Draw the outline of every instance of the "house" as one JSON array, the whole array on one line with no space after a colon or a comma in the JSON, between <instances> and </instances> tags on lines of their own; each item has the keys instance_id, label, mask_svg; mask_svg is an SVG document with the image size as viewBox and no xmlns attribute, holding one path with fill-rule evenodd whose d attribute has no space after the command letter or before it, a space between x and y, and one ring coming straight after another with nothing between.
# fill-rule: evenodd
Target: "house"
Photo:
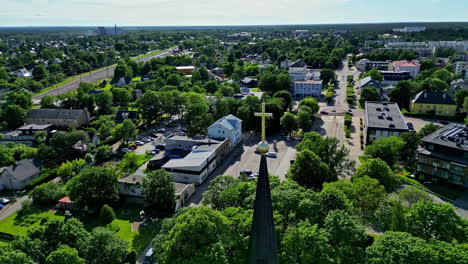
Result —
<instances>
[{"instance_id":1,"label":"house","mask_svg":"<svg viewBox=\"0 0 468 264\"><path fill-rule=\"evenodd\" d=\"M425 137L421 141L421 147L418 151L417 170L416 174L422 179L434 182L447 182L468 188L468 127L454 124L450 124Z\"/></svg>"},{"instance_id":2,"label":"house","mask_svg":"<svg viewBox=\"0 0 468 264\"><path fill-rule=\"evenodd\" d=\"M468 90L468 81L466 81L462 79L458 79L451 82L450 87L448 92L451 97L454 98L455 94L458 90Z\"/></svg>"},{"instance_id":3,"label":"house","mask_svg":"<svg viewBox=\"0 0 468 264\"><path fill-rule=\"evenodd\" d=\"M303 81L296 81L294 82L293 95L297 98L304 98L309 96L318 97L320 96L322 91L323 83L320 79L320 81L316 80L307 80Z\"/></svg>"},{"instance_id":4,"label":"house","mask_svg":"<svg viewBox=\"0 0 468 264\"><path fill-rule=\"evenodd\" d=\"M8 189L19 190L24 189L27 184L31 181L39 176L40 172L40 167L41 163L37 160L30 159L26 159L19 161L10 166L6 167L0 169L0 189Z\"/></svg>"},{"instance_id":5,"label":"house","mask_svg":"<svg viewBox=\"0 0 468 264\"><path fill-rule=\"evenodd\" d=\"M121 77L121 78L117 80L117 79L112 80L111 85L112 83L115 87L119 88L122 88L126 86L132 82L132 79L130 78Z\"/></svg>"},{"instance_id":6,"label":"house","mask_svg":"<svg viewBox=\"0 0 468 264\"><path fill-rule=\"evenodd\" d=\"M138 113L137 111L133 111L119 110L116 115L116 119L115 120L117 124L121 123L126 119L134 120L135 119L138 117Z\"/></svg>"},{"instance_id":7,"label":"house","mask_svg":"<svg viewBox=\"0 0 468 264\"><path fill-rule=\"evenodd\" d=\"M306 63L302 60L298 60L294 62L289 65L289 68L302 68L307 67Z\"/></svg>"},{"instance_id":8,"label":"house","mask_svg":"<svg viewBox=\"0 0 468 264\"><path fill-rule=\"evenodd\" d=\"M14 143L19 144L23 144L29 146L35 145L36 138L35 133L39 131L45 131L48 135L51 133L51 129L52 125L49 124L45 125L40 125L32 124L30 125L26 125L16 129L17 130L3 134L3 137L0 138L0 144Z\"/></svg>"},{"instance_id":9,"label":"house","mask_svg":"<svg viewBox=\"0 0 468 264\"><path fill-rule=\"evenodd\" d=\"M90 115L86 109L31 109L26 113L25 124L36 124L41 125L46 124L50 124L54 125L58 127L79 127L86 124L90 123Z\"/></svg>"},{"instance_id":10,"label":"house","mask_svg":"<svg viewBox=\"0 0 468 264\"><path fill-rule=\"evenodd\" d=\"M296 81L302 81L306 80L306 76L309 72L309 71L305 66L303 67L291 67L289 68L289 72L290 78L293 83Z\"/></svg>"},{"instance_id":11,"label":"house","mask_svg":"<svg viewBox=\"0 0 468 264\"><path fill-rule=\"evenodd\" d=\"M58 201L58 205L57 205L60 209L65 210L72 210L73 206L73 202L71 200L67 195L59 200Z\"/></svg>"},{"instance_id":12,"label":"house","mask_svg":"<svg viewBox=\"0 0 468 264\"><path fill-rule=\"evenodd\" d=\"M409 71L412 78L416 78L419 74L421 65L418 63L414 61L400 60L402 61L396 61L392 63L392 69L395 71Z\"/></svg>"},{"instance_id":13,"label":"house","mask_svg":"<svg viewBox=\"0 0 468 264\"><path fill-rule=\"evenodd\" d=\"M361 89L366 87L373 86L377 88L377 89L379 88L379 84L378 81L375 80L370 76L364 78L359 81Z\"/></svg>"},{"instance_id":14,"label":"house","mask_svg":"<svg viewBox=\"0 0 468 264\"><path fill-rule=\"evenodd\" d=\"M390 61L389 60L385 61L371 61L367 59L362 59L356 63L357 69L362 72L367 72L373 69L376 69L380 71L384 71L388 70Z\"/></svg>"},{"instance_id":15,"label":"house","mask_svg":"<svg viewBox=\"0 0 468 264\"><path fill-rule=\"evenodd\" d=\"M257 79L253 79L248 77L245 77L245 78L241 80L242 85L245 87L249 88L253 88L258 86L258 81Z\"/></svg>"},{"instance_id":16,"label":"house","mask_svg":"<svg viewBox=\"0 0 468 264\"><path fill-rule=\"evenodd\" d=\"M414 113L441 116L455 116L457 109L457 105L451 96L447 92L443 91L423 91L418 93L410 103L410 111Z\"/></svg>"},{"instance_id":17,"label":"house","mask_svg":"<svg viewBox=\"0 0 468 264\"><path fill-rule=\"evenodd\" d=\"M180 66L176 67L176 70L180 72L181 73L188 74L192 74L192 72L196 69L195 66Z\"/></svg>"},{"instance_id":18,"label":"house","mask_svg":"<svg viewBox=\"0 0 468 264\"><path fill-rule=\"evenodd\" d=\"M20 69L17 73L17 77L22 78L30 78L32 77L32 73L26 69L24 68Z\"/></svg>"},{"instance_id":19,"label":"house","mask_svg":"<svg viewBox=\"0 0 468 264\"><path fill-rule=\"evenodd\" d=\"M365 101L365 130L366 144L370 144L375 141L381 138L387 138L393 136L398 137L401 133L409 131L408 127L403 117L397 104L393 102L381 102Z\"/></svg>"},{"instance_id":20,"label":"house","mask_svg":"<svg viewBox=\"0 0 468 264\"><path fill-rule=\"evenodd\" d=\"M208 127L208 137L215 139L224 139L228 138L230 141L230 148L233 149L241 142L242 130L242 120L231 114L215 121L212 125Z\"/></svg>"}]
</instances>

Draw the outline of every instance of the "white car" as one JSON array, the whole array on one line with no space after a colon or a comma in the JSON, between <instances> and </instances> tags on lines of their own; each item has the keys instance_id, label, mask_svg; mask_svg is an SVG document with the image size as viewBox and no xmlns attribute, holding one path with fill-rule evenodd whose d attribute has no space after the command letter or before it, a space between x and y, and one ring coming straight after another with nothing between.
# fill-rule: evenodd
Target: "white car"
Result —
<instances>
[{"instance_id":1,"label":"white car","mask_svg":"<svg viewBox=\"0 0 468 264\"><path fill-rule=\"evenodd\" d=\"M277 157L277 153L275 152L269 152L265 155L268 157L275 158Z\"/></svg>"},{"instance_id":2,"label":"white car","mask_svg":"<svg viewBox=\"0 0 468 264\"><path fill-rule=\"evenodd\" d=\"M1 197L3 198L0 198L0 204L1 204L5 205L9 203L11 201L9 199L5 198Z\"/></svg>"},{"instance_id":3,"label":"white car","mask_svg":"<svg viewBox=\"0 0 468 264\"><path fill-rule=\"evenodd\" d=\"M138 146L143 146L145 143L141 141L135 141L135 144Z\"/></svg>"},{"instance_id":4,"label":"white car","mask_svg":"<svg viewBox=\"0 0 468 264\"><path fill-rule=\"evenodd\" d=\"M133 150L126 148L124 148L120 150L124 153L132 152L131 151Z\"/></svg>"},{"instance_id":5,"label":"white car","mask_svg":"<svg viewBox=\"0 0 468 264\"><path fill-rule=\"evenodd\" d=\"M150 138L143 138L142 141L147 143L152 141L152 139Z\"/></svg>"}]
</instances>

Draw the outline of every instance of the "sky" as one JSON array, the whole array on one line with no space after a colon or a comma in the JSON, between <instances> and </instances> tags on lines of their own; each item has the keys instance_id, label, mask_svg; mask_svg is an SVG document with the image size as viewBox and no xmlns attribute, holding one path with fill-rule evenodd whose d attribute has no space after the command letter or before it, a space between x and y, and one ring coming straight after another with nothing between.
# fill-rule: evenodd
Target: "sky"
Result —
<instances>
[{"instance_id":1,"label":"sky","mask_svg":"<svg viewBox=\"0 0 468 264\"><path fill-rule=\"evenodd\" d=\"M451 21L468 22L468 0L272 0L268 1L248 0L0 0L0 27L21 26L111 26L115 24L122 26L187 26L210 25L272 25L295 24L371 23L376 22L447 22Z\"/></svg>"}]
</instances>

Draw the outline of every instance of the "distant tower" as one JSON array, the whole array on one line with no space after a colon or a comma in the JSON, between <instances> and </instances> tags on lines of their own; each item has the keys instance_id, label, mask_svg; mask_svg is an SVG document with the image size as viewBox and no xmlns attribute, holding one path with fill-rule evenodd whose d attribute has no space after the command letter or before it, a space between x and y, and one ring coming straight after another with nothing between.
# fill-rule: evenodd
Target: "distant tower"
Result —
<instances>
[{"instance_id":1,"label":"distant tower","mask_svg":"<svg viewBox=\"0 0 468 264\"><path fill-rule=\"evenodd\" d=\"M117 35L117 26L115 23L114 31L114 35Z\"/></svg>"}]
</instances>

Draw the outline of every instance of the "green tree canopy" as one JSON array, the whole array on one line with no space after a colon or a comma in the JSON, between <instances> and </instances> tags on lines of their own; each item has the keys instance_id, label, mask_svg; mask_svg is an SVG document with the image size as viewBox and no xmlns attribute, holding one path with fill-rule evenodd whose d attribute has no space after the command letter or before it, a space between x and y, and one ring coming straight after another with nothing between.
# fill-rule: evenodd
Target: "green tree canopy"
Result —
<instances>
[{"instance_id":1,"label":"green tree canopy","mask_svg":"<svg viewBox=\"0 0 468 264\"><path fill-rule=\"evenodd\" d=\"M145 199L147 205L154 209L161 210L173 210L175 205L175 188L173 182L173 175L170 173L162 169L158 170L152 171L145 177L144 176L142 185Z\"/></svg>"},{"instance_id":2,"label":"green tree canopy","mask_svg":"<svg viewBox=\"0 0 468 264\"><path fill-rule=\"evenodd\" d=\"M402 149L405 145L405 142L401 138L392 136L388 138L381 138L375 141L370 145L365 148L365 154L370 156L374 158L379 158L385 162L391 167L392 167L397 163L401 156L400 154Z\"/></svg>"}]
</instances>

